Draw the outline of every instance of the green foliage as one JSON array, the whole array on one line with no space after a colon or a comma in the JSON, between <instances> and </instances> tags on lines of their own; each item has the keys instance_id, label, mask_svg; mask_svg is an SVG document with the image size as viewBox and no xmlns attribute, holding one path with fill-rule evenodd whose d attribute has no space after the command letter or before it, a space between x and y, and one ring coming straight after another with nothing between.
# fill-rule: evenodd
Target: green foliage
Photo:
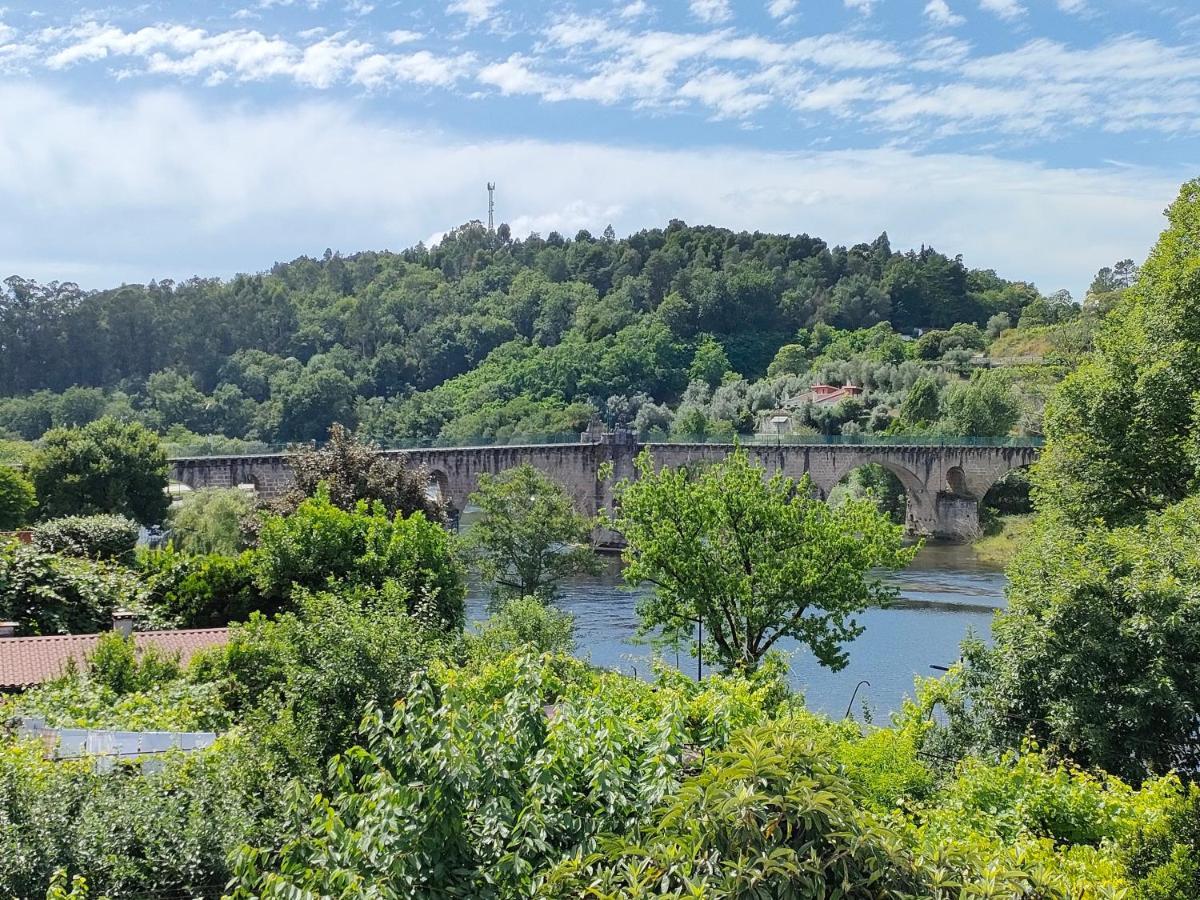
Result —
<instances>
[{"instance_id":1,"label":"green foliage","mask_svg":"<svg viewBox=\"0 0 1200 900\"><path fill-rule=\"evenodd\" d=\"M1139 818L1134 835L1124 843L1124 861L1136 883L1133 895L1137 900L1189 900L1200 895L1200 786L1193 783L1173 796L1158 814Z\"/></svg>"},{"instance_id":2,"label":"green foliage","mask_svg":"<svg viewBox=\"0 0 1200 900\"><path fill-rule=\"evenodd\" d=\"M474 659L498 659L515 652L570 654L574 649L574 616L547 605L539 597L512 597L502 602L486 622L480 623L477 633L464 635L469 656Z\"/></svg>"},{"instance_id":3,"label":"green foliage","mask_svg":"<svg viewBox=\"0 0 1200 900\"><path fill-rule=\"evenodd\" d=\"M798 483L777 473L769 479L740 449L720 463L694 471L666 468L656 471L648 452L638 458L638 480L619 485L620 507L613 526L627 540L625 577L632 585L648 581L656 590L638 607L644 631L660 630L664 640L689 640L698 621L705 627L701 652L728 668L752 668L782 638L794 639L811 650L822 664L838 670L848 662L843 645L862 631L852 616L871 605L884 603L894 595L872 572L907 565L916 550L901 547L901 527L890 524L870 500L849 500L835 510L814 496L807 476Z\"/></svg>"},{"instance_id":4,"label":"green foliage","mask_svg":"<svg viewBox=\"0 0 1200 900\"><path fill-rule=\"evenodd\" d=\"M1010 745L1025 733L1077 760L1133 779L1179 767L1190 770L1197 764L1194 709L1200 700L1193 675L1200 663L1200 610L1195 587L1200 581L1200 500L1188 500L1138 526L1081 533L1050 516L1042 518L1010 571L1009 610L999 614L993 627L996 649L968 648L978 693L976 705L994 741Z\"/></svg>"},{"instance_id":5,"label":"green foliage","mask_svg":"<svg viewBox=\"0 0 1200 900\"><path fill-rule=\"evenodd\" d=\"M387 514L408 516L419 511L432 521L442 521L444 514L442 504L428 496L429 474L422 468L410 469L403 456L384 456L377 446L357 438L339 423L329 429L328 441L320 448L296 450L289 455L289 464L295 479L295 489L270 508L280 514L292 513L305 498L315 496L323 485L331 502L340 509L352 511L360 501L381 503Z\"/></svg>"},{"instance_id":6,"label":"green foliage","mask_svg":"<svg viewBox=\"0 0 1200 900\"><path fill-rule=\"evenodd\" d=\"M246 624L233 625L229 643L197 664L197 677L220 683L228 707L249 723L271 754L310 782L317 781L325 760L348 747L368 703L387 707L398 697L411 674L440 652L446 637L440 629L432 630L409 615L410 598L402 582L390 581L377 588L363 586L315 593L301 592L295 597L296 610L271 619L255 613Z\"/></svg>"},{"instance_id":7,"label":"green foliage","mask_svg":"<svg viewBox=\"0 0 1200 900\"><path fill-rule=\"evenodd\" d=\"M411 611L433 626L449 630L461 629L464 618L465 581L448 531L417 512L404 519L399 513L390 518L378 501L372 508L361 500L352 512L335 506L323 488L315 497L304 500L292 515L269 517L263 524L255 557L256 584L265 597L287 599L296 588L319 589L334 581L377 587L394 580L405 594Z\"/></svg>"},{"instance_id":8,"label":"green foliage","mask_svg":"<svg viewBox=\"0 0 1200 900\"><path fill-rule=\"evenodd\" d=\"M109 513L124 515L142 523L158 523L164 518L169 504L166 494L168 467L165 454L156 435L137 423L122 423L112 419L101 419L79 428L56 428L44 436L41 448L29 466L42 518Z\"/></svg>"},{"instance_id":9,"label":"green foliage","mask_svg":"<svg viewBox=\"0 0 1200 900\"><path fill-rule=\"evenodd\" d=\"M1067 378L1047 408L1045 420L1047 444L1035 478L1042 508L1059 510L1073 522L1082 526L1098 518L1111 525L1137 521L1150 512L1181 500L1194 488L1199 431L1193 401L1200 387L1200 180L1186 183L1167 213L1168 225L1142 269L1140 278L1105 322L1096 339L1097 352Z\"/></svg>"},{"instance_id":10,"label":"green foliage","mask_svg":"<svg viewBox=\"0 0 1200 900\"><path fill-rule=\"evenodd\" d=\"M0 829L0 896L38 897L57 890L52 878L57 870L81 873L97 896L207 896L219 889L230 875L226 856L244 842L257 840L278 797L239 742L228 739L210 750L186 755L163 755L161 771L138 772L137 764L121 765L110 774L97 770L89 760L63 761L45 760L40 743L8 741L0 745L0 806L6 827Z\"/></svg>"},{"instance_id":11,"label":"green foliage","mask_svg":"<svg viewBox=\"0 0 1200 900\"><path fill-rule=\"evenodd\" d=\"M144 605L146 589L135 574L126 568L109 563L61 556L44 552L32 546L13 543L0 548L0 619L20 622L20 634L38 635L97 632L111 627L111 613L118 608L139 609Z\"/></svg>"},{"instance_id":12,"label":"green foliage","mask_svg":"<svg viewBox=\"0 0 1200 900\"><path fill-rule=\"evenodd\" d=\"M237 556L213 555L185 555L170 549L144 553L139 560L139 570L148 578L151 589L146 601L155 627L191 628L220 627L234 621L245 621L252 612L272 612L279 608L280 598L263 594L256 585L256 553L247 550Z\"/></svg>"},{"instance_id":13,"label":"green foliage","mask_svg":"<svg viewBox=\"0 0 1200 900\"><path fill-rule=\"evenodd\" d=\"M157 684L178 678L180 670L177 660L167 657L150 646L139 653L132 638L110 631L100 636L95 648L87 659L87 672L90 679L118 694L126 694L150 689Z\"/></svg>"},{"instance_id":14,"label":"green foliage","mask_svg":"<svg viewBox=\"0 0 1200 900\"><path fill-rule=\"evenodd\" d=\"M32 483L20 470L8 465L0 465L0 530L12 530L29 522L30 515L36 504L36 497Z\"/></svg>"},{"instance_id":15,"label":"green foliage","mask_svg":"<svg viewBox=\"0 0 1200 900\"><path fill-rule=\"evenodd\" d=\"M169 522L172 544L181 551L192 554L214 554L235 555L246 546L242 523L252 513L255 504L252 497L241 489L208 488L183 494L181 502L170 511Z\"/></svg>"},{"instance_id":16,"label":"green foliage","mask_svg":"<svg viewBox=\"0 0 1200 900\"><path fill-rule=\"evenodd\" d=\"M928 427L938 420L940 412L941 389L937 380L928 376L922 376L913 385L899 408L898 419L900 425L907 428L915 428Z\"/></svg>"},{"instance_id":17,"label":"green foliage","mask_svg":"<svg viewBox=\"0 0 1200 900\"><path fill-rule=\"evenodd\" d=\"M1003 436L1009 434L1019 417L1019 406L1005 374L992 370L978 371L968 382L958 382L950 385L942 397L940 430L948 434L966 436Z\"/></svg>"},{"instance_id":18,"label":"green foliage","mask_svg":"<svg viewBox=\"0 0 1200 900\"><path fill-rule=\"evenodd\" d=\"M491 585L496 599L508 597L537 597L545 601L553 599L561 582L569 576L596 571L597 563L591 544L592 523L576 511L572 499L561 485L529 464L507 469L498 476L480 474L477 490L469 500L482 511L482 518L467 531L464 542L486 583Z\"/></svg>"},{"instance_id":19,"label":"green foliage","mask_svg":"<svg viewBox=\"0 0 1200 900\"><path fill-rule=\"evenodd\" d=\"M700 381L706 383L711 389L719 385L731 368L729 358L721 344L710 336L706 336L697 347L688 371L689 381Z\"/></svg>"},{"instance_id":20,"label":"green foliage","mask_svg":"<svg viewBox=\"0 0 1200 900\"><path fill-rule=\"evenodd\" d=\"M563 863L552 873L543 897L685 897L738 898L752 895L808 897L826 896L832 887L848 898L903 898L918 895L929 888L899 840L858 808L853 791L831 762L805 740L785 737L777 730L766 727L741 733L731 746L708 760L700 773L686 780L670 801L633 835L605 840L599 852Z\"/></svg>"},{"instance_id":21,"label":"green foliage","mask_svg":"<svg viewBox=\"0 0 1200 900\"><path fill-rule=\"evenodd\" d=\"M65 516L40 523L33 528L33 544L44 552L95 560L107 560L123 563L132 562L139 533L138 523L122 515L100 514L84 516Z\"/></svg>"}]
</instances>

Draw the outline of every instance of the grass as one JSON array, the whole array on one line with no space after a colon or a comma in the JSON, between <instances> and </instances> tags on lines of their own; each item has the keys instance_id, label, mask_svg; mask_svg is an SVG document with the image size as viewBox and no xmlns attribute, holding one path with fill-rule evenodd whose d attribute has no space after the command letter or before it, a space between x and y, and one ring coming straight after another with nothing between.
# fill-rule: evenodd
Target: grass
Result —
<instances>
[{"instance_id":1,"label":"grass","mask_svg":"<svg viewBox=\"0 0 1200 900\"><path fill-rule=\"evenodd\" d=\"M1000 521L1000 529L980 538L972 546L978 558L985 563L1000 566L1006 566L1013 560L1032 527L1033 514L1004 516Z\"/></svg>"}]
</instances>

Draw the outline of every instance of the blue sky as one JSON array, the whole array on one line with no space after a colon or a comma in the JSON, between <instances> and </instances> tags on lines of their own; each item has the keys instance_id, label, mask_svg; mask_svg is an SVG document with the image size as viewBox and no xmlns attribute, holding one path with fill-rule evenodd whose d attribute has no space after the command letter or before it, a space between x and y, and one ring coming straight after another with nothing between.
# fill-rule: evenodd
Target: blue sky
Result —
<instances>
[{"instance_id":1,"label":"blue sky","mask_svg":"<svg viewBox=\"0 0 1200 900\"><path fill-rule=\"evenodd\" d=\"M0 1L0 109L0 274L77 280L84 286L259 270L302 253L407 246L486 212L485 181L498 181L497 212L516 232L614 228L623 233L676 219L741 228L809 233L850 244L888 230L895 247L931 244L1007 276L1080 293L1097 267L1144 254L1179 183L1200 173L1200 7L1178 0L636 0L534 3L517 0L248 0L244 2L34 3Z\"/></svg>"}]
</instances>

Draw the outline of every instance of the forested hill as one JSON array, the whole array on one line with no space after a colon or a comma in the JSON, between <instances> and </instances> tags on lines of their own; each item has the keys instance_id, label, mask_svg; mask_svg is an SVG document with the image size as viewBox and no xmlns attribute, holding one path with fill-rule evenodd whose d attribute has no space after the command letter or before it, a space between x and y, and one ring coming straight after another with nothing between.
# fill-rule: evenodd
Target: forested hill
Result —
<instances>
[{"instance_id":1,"label":"forested hill","mask_svg":"<svg viewBox=\"0 0 1200 900\"><path fill-rule=\"evenodd\" d=\"M729 231L674 223L622 239L580 232L572 240L553 234L512 240L505 225L492 234L476 222L454 230L435 248L298 259L257 275L133 285L87 293L70 284L39 284L12 277L0 298L0 427L11 435L34 439L53 424L77 424L104 414L138 418L157 428L272 442L321 438L332 420L353 423L382 441L416 436L479 437L571 431L593 418L655 420L654 407L677 406L691 380L717 386L733 372L750 381L763 377L784 346L795 360L774 370L799 372L844 331L890 323L857 343L877 348L879 359L899 363L913 354L893 332L948 328L956 323L1018 322L1023 312L1049 322L1063 305L1040 297L1032 284L1007 281L929 248L896 253L885 234L868 244L832 248L819 238ZM955 346L972 347L980 330L961 331Z\"/></svg>"}]
</instances>

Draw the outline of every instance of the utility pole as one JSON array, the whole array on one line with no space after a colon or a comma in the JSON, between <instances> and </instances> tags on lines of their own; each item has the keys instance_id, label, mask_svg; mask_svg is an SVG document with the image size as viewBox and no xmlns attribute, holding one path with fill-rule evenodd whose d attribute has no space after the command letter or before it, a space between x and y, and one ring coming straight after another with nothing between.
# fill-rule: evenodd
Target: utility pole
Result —
<instances>
[{"instance_id":1,"label":"utility pole","mask_svg":"<svg viewBox=\"0 0 1200 900\"><path fill-rule=\"evenodd\" d=\"M488 207L488 229L489 233L494 233L494 200L495 182L488 182L487 187L489 196Z\"/></svg>"}]
</instances>

